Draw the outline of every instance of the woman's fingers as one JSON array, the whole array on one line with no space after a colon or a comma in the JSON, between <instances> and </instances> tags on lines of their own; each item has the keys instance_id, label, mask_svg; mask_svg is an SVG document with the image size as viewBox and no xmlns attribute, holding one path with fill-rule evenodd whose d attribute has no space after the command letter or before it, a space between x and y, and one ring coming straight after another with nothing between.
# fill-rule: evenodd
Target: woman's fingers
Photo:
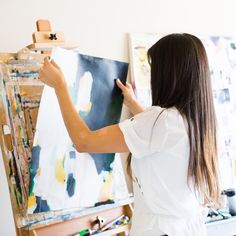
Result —
<instances>
[{"instance_id":1,"label":"woman's fingers","mask_svg":"<svg viewBox=\"0 0 236 236\"><path fill-rule=\"evenodd\" d=\"M49 57L45 57L44 60L44 65L46 66L50 65Z\"/></svg>"},{"instance_id":2,"label":"woman's fingers","mask_svg":"<svg viewBox=\"0 0 236 236\"><path fill-rule=\"evenodd\" d=\"M122 84L122 82L118 79L116 79L116 83L117 85L122 91L123 93L126 89L126 86Z\"/></svg>"},{"instance_id":3,"label":"woman's fingers","mask_svg":"<svg viewBox=\"0 0 236 236\"><path fill-rule=\"evenodd\" d=\"M52 65L58 69L60 69L60 67L56 64L57 63L53 60L50 61L49 57L45 57L44 60L44 66L47 66L45 67L50 66Z\"/></svg>"},{"instance_id":4,"label":"woman's fingers","mask_svg":"<svg viewBox=\"0 0 236 236\"><path fill-rule=\"evenodd\" d=\"M39 71L39 77L42 77L43 75L43 68L40 68Z\"/></svg>"},{"instance_id":5,"label":"woman's fingers","mask_svg":"<svg viewBox=\"0 0 236 236\"><path fill-rule=\"evenodd\" d=\"M52 60L51 63L52 65L59 69L60 69L60 68L54 60Z\"/></svg>"},{"instance_id":6,"label":"woman's fingers","mask_svg":"<svg viewBox=\"0 0 236 236\"><path fill-rule=\"evenodd\" d=\"M44 82L44 76L42 70L40 70L39 73L39 78L44 84L45 80Z\"/></svg>"},{"instance_id":7,"label":"woman's fingers","mask_svg":"<svg viewBox=\"0 0 236 236\"><path fill-rule=\"evenodd\" d=\"M126 82L126 87L130 89L132 89L132 87L130 83Z\"/></svg>"}]
</instances>

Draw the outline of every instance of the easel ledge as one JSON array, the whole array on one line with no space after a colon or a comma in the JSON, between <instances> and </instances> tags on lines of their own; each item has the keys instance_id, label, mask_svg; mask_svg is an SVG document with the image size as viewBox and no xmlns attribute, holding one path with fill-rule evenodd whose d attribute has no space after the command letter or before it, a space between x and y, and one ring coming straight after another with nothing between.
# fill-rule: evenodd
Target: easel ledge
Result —
<instances>
[{"instance_id":1,"label":"easel ledge","mask_svg":"<svg viewBox=\"0 0 236 236\"><path fill-rule=\"evenodd\" d=\"M35 59L39 62L43 62L44 57L49 55L45 54L33 53L29 51L30 52L22 53L23 52L16 53L0 52L0 63L6 63L11 59L15 59L13 60L19 59L23 56L26 59Z\"/></svg>"},{"instance_id":2,"label":"easel ledge","mask_svg":"<svg viewBox=\"0 0 236 236\"><path fill-rule=\"evenodd\" d=\"M105 205L82 211L81 212L81 216L71 219L65 219L65 221L57 222L43 223L39 223L31 226L27 226L23 228L18 228L18 235L21 236L52 236L50 235L57 236L71 236L84 229L93 227L93 223L97 216L107 219L109 221L114 219L118 217L123 214L131 218L133 209L131 204L133 203L133 198L128 199L130 200L124 201L122 205L117 204ZM121 226L115 229L105 231L95 235L102 236L109 236L113 235L122 236L127 236L129 232L130 228L130 224L128 225Z\"/></svg>"}]
</instances>

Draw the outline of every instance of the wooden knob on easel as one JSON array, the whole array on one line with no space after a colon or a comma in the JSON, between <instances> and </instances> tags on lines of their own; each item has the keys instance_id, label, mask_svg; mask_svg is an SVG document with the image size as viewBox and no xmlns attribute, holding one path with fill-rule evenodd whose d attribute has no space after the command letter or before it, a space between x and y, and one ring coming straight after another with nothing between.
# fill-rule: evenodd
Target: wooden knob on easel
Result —
<instances>
[{"instance_id":1,"label":"wooden knob on easel","mask_svg":"<svg viewBox=\"0 0 236 236\"><path fill-rule=\"evenodd\" d=\"M47 20L37 20L36 24L37 28L38 33L39 32L43 32L41 31L45 32L52 31L50 22Z\"/></svg>"}]
</instances>

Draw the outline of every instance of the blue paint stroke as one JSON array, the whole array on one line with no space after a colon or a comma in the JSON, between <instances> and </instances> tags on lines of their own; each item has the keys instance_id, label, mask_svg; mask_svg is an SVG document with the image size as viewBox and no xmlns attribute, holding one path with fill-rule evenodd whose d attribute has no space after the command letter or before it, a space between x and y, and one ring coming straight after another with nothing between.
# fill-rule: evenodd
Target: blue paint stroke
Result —
<instances>
[{"instance_id":1,"label":"blue paint stroke","mask_svg":"<svg viewBox=\"0 0 236 236\"><path fill-rule=\"evenodd\" d=\"M33 213L46 212L50 211L50 209L48 205L47 200L42 200L41 197L36 196L36 204L37 206Z\"/></svg>"},{"instance_id":2,"label":"blue paint stroke","mask_svg":"<svg viewBox=\"0 0 236 236\"><path fill-rule=\"evenodd\" d=\"M72 197L74 195L76 182L75 178L73 177L73 173L70 173L68 176L67 183L67 187L66 189L69 196L70 197Z\"/></svg>"}]
</instances>

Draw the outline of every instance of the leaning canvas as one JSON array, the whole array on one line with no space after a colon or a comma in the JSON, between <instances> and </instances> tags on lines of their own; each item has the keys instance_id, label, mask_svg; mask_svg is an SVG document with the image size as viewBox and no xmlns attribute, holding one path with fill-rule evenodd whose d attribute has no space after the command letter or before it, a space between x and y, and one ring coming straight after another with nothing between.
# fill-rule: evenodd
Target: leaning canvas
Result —
<instances>
[{"instance_id":1,"label":"leaning canvas","mask_svg":"<svg viewBox=\"0 0 236 236\"><path fill-rule=\"evenodd\" d=\"M75 208L85 208L108 203L127 198L128 194L121 164L119 156L112 154L98 154L80 153L76 151L66 129L61 115L59 105L54 90L45 85L40 104L32 153L32 162L30 168L30 185L28 203L28 214ZM84 55L63 49L57 48L53 53L52 57L61 68L64 74L74 106L91 130L95 130L119 122L123 100L121 92L115 85L115 79L118 78L125 83L129 64L121 62Z\"/></svg>"},{"instance_id":2,"label":"leaning canvas","mask_svg":"<svg viewBox=\"0 0 236 236\"><path fill-rule=\"evenodd\" d=\"M149 33L130 33L129 36L129 42L131 70L131 75L132 85L135 91L137 98L141 104L145 107L150 107L151 105L151 99L150 76L150 66L148 60L147 52L150 47L161 37L161 34Z\"/></svg>"}]
</instances>

